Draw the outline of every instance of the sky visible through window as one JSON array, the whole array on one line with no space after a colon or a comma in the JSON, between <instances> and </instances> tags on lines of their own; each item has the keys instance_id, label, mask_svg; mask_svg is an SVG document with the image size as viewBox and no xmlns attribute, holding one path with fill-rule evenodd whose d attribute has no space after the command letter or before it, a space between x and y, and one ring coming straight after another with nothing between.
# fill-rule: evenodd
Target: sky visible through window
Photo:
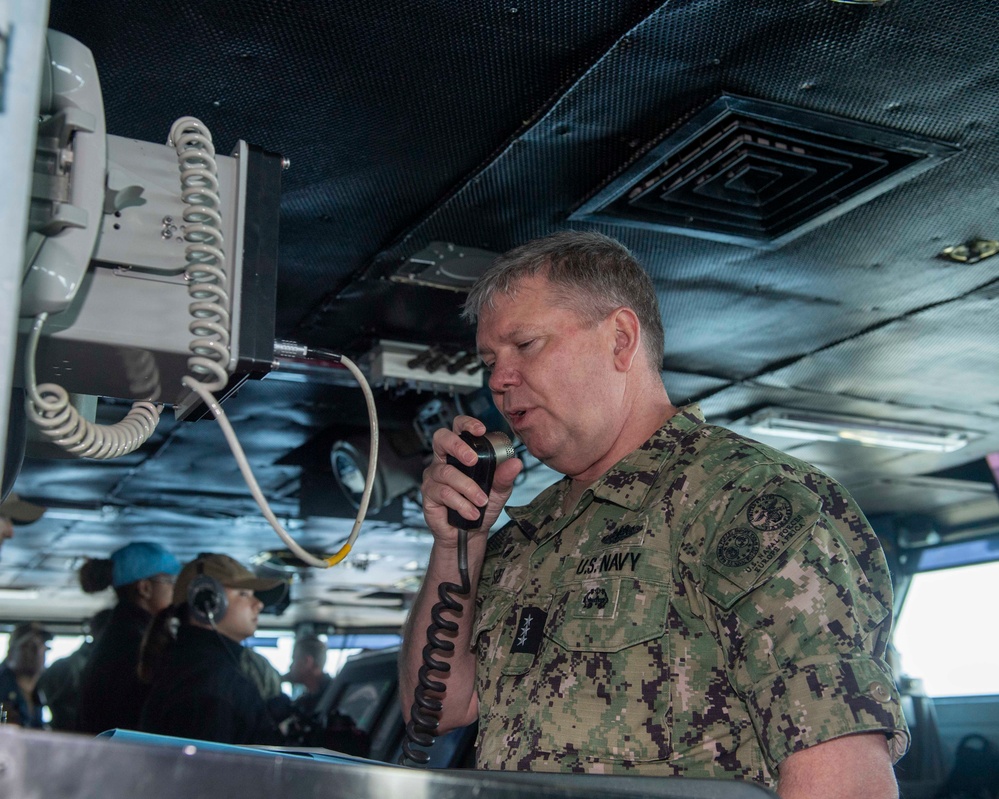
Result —
<instances>
[{"instance_id":1,"label":"sky visible through window","mask_svg":"<svg viewBox=\"0 0 999 799\"><path fill-rule=\"evenodd\" d=\"M897 623L893 640L900 655L903 674L922 679L927 694L931 696L966 696L999 694L999 561L918 574L914 576Z\"/></svg>"}]
</instances>

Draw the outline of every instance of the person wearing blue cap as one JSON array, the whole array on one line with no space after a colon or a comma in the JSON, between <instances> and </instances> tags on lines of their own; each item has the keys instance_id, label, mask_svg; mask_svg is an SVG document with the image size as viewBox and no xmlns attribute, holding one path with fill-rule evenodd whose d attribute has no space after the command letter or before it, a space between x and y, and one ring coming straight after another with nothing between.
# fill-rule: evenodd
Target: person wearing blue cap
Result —
<instances>
[{"instance_id":1,"label":"person wearing blue cap","mask_svg":"<svg viewBox=\"0 0 999 799\"><path fill-rule=\"evenodd\" d=\"M79 575L82 588L86 593L95 593L113 587L118 599L106 628L97 640L82 678L77 723L78 731L95 734L111 729L137 729L141 710L150 687L139 680L137 670L142 639L152 618L172 602L174 581L181 568L179 561L159 544L148 542L133 542L115 551L106 559L88 559L80 569Z\"/></svg>"}]
</instances>

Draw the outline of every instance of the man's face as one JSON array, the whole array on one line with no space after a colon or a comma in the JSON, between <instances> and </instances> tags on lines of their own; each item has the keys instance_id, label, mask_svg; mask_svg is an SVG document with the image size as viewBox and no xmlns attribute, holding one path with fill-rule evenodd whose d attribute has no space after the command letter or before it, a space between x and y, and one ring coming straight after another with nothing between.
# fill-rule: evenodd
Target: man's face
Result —
<instances>
[{"instance_id":1,"label":"man's face","mask_svg":"<svg viewBox=\"0 0 999 799\"><path fill-rule=\"evenodd\" d=\"M8 657L8 665L15 674L34 677L40 675L44 668L46 653L48 649L47 641L41 636L32 634L25 636L18 641Z\"/></svg>"},{"instance_id":2,"label":"man's face","mask_svg":"<svg viewBox=\"0 0 999 799\"><path fill-rule=\"evenodd\" d=\"M238 642L254 634L257 627L259 613L264 604L256 597L251 589L240 589L226 587L225 591L228 599L228 607L222 619L216 623L217 630L231 639Z\"/></svg>"},{"instance_id":3,"label":"man's face","mask_svg":"<svg viewBox=\"0 0 999 799\"><path fill-rule=\"evenodd\" d=\"M301 647L296 646L293 650L293 655L288 673L290 681L294 683L302 683L309 673L312 667L313 660L311 656L306 654Z\"/></svg>"},{"instance_id":4,"label":"man's face","mask_svg":"<svg viewBox=\"0 0 999 799\"><path fill-rule=\"evenodd\" d=\"M626 416L622 403L623 379L614 366L615 330L613 315L594 325L584 324L575 312L557 306L546 278L532 277L519 281L515 294L496 296L493 308L485 307L479 317L476 339L480 355L490 371L489 384L494 402L531 453L553 469L573 477L594 478L613 465L603 461L619 435Z\"/></svg>"}]
</instances>

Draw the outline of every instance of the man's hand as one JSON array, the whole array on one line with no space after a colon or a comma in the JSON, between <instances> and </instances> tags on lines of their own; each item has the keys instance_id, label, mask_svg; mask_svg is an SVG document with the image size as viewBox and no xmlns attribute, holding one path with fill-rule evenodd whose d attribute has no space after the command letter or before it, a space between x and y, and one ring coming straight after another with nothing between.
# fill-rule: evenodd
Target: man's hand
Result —
<instances>
[{"instance_id":1,"label":"man's hand","mask_svg":"<svg viewBox=\"0 0 999 799\"><path fill-rule=\"evenodd\" d=\"M455 547L456 529L447 523L447 509L452 508L464 518L471 520L478 518L479 508L487 505L481 529L487 532L504 507L513 489L513 481L523 468L522 460L513 458L498 465L495 472L492 491L488 496L481 490L473 479L446 461L449 454L468 467L474 465L478 456L459 436L464 431L476 436L484 435L487 431L483 422L468 416L458 416L451 431L443 428L436 431L433 438L433 461L424 472L422 485L423 509L426 522L439 544Z\"/></svg>"},{"instance_id":2,"label":"man's hand","mask_svg":"<svg viewBox=\"0 0 999 799\"><path fill-rule=\"evenodd\" d=\"M837 738L794 753L781 763L779 769L778 795L783 799L898 799L898 790L885 735L881 733L862 733Z\"/></svg>"}]
</instances>

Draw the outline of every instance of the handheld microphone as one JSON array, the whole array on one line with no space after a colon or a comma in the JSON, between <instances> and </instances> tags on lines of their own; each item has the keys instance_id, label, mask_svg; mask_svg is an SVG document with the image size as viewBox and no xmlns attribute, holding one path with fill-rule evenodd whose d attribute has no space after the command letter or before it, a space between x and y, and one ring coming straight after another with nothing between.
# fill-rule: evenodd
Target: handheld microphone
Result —
<instances>
[{"instance_id":1,"label":"handheld microphone","mask_svg":"<svg viewBox=\"0 0 999 799\"><path fill-rule=\"evenodd\" d=\"M420 669L409 723L406 728L406 739L403 743L403 764L407 761L423 767L429 762L430 753L417 747L430 747L434 743L447 684L435 678L434 673L446 674L452 668L447 661L436 659L435 654L453 651L454 642L441 636L442 632L454 634L459 628L458 622L443 617L446 611L460 616L464 606L455 599L455 595L467 596L470 591L467 550L468 531L480 527L484 518L485 507L481 507L476 520L467 520L449 507L447 513L448 524L458 528L456 557L461 583L441 582L438 587L439 602L431 609L432 624L427 629L427 644L423 650L423 665ZM447 462L472 478L486 494L490 493L496 466L515 455L511 439L503 433L493 432L478 437L466 432L459 435L475 452L478 457L473 466L467 466L451 456L447 456Z\"/></svg>"},{"instance_id":2,"label":"handheld microphone","mask_svg":"<svg viewBox=\"0 0 999 799\"><path fill-rule=\"evenodd\" d=\"M506 434L499 432L490 432L482 436L476 436L464 431L460 436L478 455L477 461L471 466L467 466L452 456L447 456L447 462L457 468L463 473L471 477L486 494L490 493L496 466L515 455L511 440ZM485 507L481 507L477 520L467 520L452 508L448 509L448 523L460 529L467 530L477 529L483 522Z\"/></svg>"}]
</instances>

